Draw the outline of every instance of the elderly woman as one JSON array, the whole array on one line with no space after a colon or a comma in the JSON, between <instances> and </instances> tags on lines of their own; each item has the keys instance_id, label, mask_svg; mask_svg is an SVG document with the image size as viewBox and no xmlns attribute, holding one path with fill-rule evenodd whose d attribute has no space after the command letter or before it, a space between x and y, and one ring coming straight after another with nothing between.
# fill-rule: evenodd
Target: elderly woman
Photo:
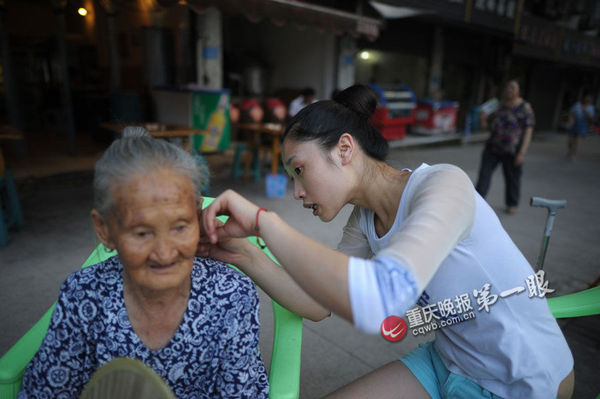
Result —
<instances>
[{"instance_id":1,"label":"elderly woman","mask_svg":"<svg viewBox=\"0 0 600 399\"><path fill-rule=\"evenodd\" d=\"M150 367L164 379L178 398L201 398L228 397L267 398L268 382L258 345L259 333L258 298L252 281L219 261L194 257L200 236L197 212L202 202L199 191L203 178L193 158L182 149L163 140L155 140L142 128L127 128L122 139L114 141L96 165L94 184L94 208L91 215L97 236L108 250L116 249L117 255L99 264L78 271L69 276L62 286L49 329L39 351L27 368L19 398L34 397L57 398L77 397L96 369L114 358L127 357L138 359Z\"/></svg>"}]
</instances>

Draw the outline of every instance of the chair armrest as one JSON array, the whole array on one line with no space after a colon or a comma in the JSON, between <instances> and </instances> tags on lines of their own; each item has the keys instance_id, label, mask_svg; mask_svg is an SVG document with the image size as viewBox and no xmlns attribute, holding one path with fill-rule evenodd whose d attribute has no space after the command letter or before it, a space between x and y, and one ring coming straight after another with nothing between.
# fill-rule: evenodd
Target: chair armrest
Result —
<instances>
[{"instance_id":1,"label":"chair armrest","mask_svg":"<svg viewBox=\"0 0 600 399\"><path fill-rule=\"evenodd\" d=\"M270 388L270 399L296 399L299 397L300 383L301 359L302 329L302 318L296 314L289 311L273 301L274 323L272 358L271 358L269 378Z\"/></svg>"},{"instance_id":2,"label":"chair armrest","mask_svg":"<svg viewBox=\"0 0 600 399\"><path fill-rule=\"evenodd\" d=\"M23 375L27 366L33 357L37 352L46 333L55 305L54 303L50 308L30 330L13 345L5 355L0 358L0 399L10 399L15 398L21 388Z\"/></svg>"},{"instance_id":3,"label":"chair armrest","mask_svg":"<svg viewBox=\"0 0 600 399\"><path fill-rule=\"evenodd\" d=\"M269 376L270 393L269 395L270 399L295 399L299 398L300 382L301 360L302 330L302 317L286 309L272 300L274 323L272 353ZM266 247L263 251L276 263L279 264L277 260ZM257 245L257 237L248 237L253 244Z\"/></svg>"},{"instance_id":4,"label":"chair armrest","mask_svg":"<svg viewBox=\"0 0 600 399\"><path fill-rule=\"evenodd\" d=\"M571 294L561 296L547 299L552 313L555 318L561 318L587 316L591 315L600 314L600 287L596 287Z\"/></svg>"},{"instance_id":5,"label":"chair armrest","mask_svg":"<svg viewBox=\"0 0 600 399\"><path fill-rule=\"evenodd\" d=\"M5 355L0 358L0 399L11 399L16 397L22 385L22 380L26 367L37 352L46 334L56 302L50 308L30 330L13 345ZM91 255L87 258L82 267L86 267L100 262L116 254L116 251L106 252L101 244L93 250Z\"/></svg>"}]
</instances>

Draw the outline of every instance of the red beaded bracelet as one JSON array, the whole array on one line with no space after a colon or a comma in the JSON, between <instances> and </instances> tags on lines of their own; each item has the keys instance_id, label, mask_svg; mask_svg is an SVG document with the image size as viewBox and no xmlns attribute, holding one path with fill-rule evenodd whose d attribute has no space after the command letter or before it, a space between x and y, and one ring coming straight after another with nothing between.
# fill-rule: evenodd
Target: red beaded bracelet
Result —
<instances>
[{"instance_id":1,"label":"red beaded bracelet","mask_svg":"<svg viewBox=\"0 0 600 399\"><path fill-rule=\"evenodd\" d=\"M257 239L257 243L262 250L266 249L266 244L264 244L264 240L263 239L263 244L260 243L261 238L260 236L259 219L259 215L261 211L269 212L266 208L262 207L260 208L259 208L256 214L255 231L255 232Z\"/></svg>"}]
</instances>

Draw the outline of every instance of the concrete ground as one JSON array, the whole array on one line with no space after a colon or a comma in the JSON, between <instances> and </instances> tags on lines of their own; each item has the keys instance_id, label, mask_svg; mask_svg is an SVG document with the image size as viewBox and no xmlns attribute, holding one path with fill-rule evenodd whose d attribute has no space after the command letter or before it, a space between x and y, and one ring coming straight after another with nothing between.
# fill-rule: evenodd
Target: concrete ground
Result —
<instances>
[{"instance_id":1,"label":"concrete ground","mask_svg":"<svg viewBox=\"0 0 600 399\"><path fill-rule=\"evenodd\" d=\"M97 244L90 221L92 175L88 166L79 171L69 166L70 173L37 178L27 177L26 165L17 163L13 169L19 180L19 190L26 223L20 231L11 233L9 244L0 249L0 267L2 271L0 282L0 355L5 353L45 311L56 298L61 283L67 275L77 269ZM560 295L584 289L600 276L600 247L596 243L600 234L600 136L587 137L576 162L565 160L566 139L563 134L537 134L527 157L523 175L522 203L516 216L503 214L503 182L500 170L495 173L488 199L508 232L527 258L534 264L537 258L546 217L545 210L529 207L528 201L531 195L568 200L567 208L560 211L556 219L544 268L551 286ZM356 331L350 324L338 317L334 316L319 323L305 321L303 335L301 389L301 398L318 398L376 368L402 356L419 343L433 339L433 335L416 337L408 336L398 343L389 343L380 336L369 336ZM220 159L209 160L214 172L211 188L212 196L232 187L257 203L279 213L284 219L307 235L332 247L337 244L350 209L346 207L335 220L325 226L293 199L290 186L285 199L267 199L263 182L233 182L228 176L229 166ZM600 393L600 315L559 322L574 354L576 382L574 398L593 398ZM470 144L409 147L394 146L389 158L391 164L398 167L416 168L421 163L452 163L462 167L475 182L482 148L481 141ZM261 293L261 346L266 363L270 359L272 332L272 315L269 299ZM96 151L82 161L86 166L100 152Z\"/></svg>"}]
</instances>

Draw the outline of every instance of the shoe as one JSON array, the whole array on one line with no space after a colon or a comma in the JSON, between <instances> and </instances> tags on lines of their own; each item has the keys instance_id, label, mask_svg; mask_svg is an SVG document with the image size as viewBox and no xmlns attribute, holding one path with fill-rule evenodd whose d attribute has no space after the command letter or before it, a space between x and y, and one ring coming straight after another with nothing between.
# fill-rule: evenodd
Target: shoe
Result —
<instances>
[{"instance_id":1,"label":"shoe","mask_svg":"<svg viewBox=\"0 0 600 399\"><path fill-rule=\"evenodd\" d=\"M508 207L505 209L505 213L510 214L515 214L517 211L517 207Z\"/></svg>"}]
</instances>

